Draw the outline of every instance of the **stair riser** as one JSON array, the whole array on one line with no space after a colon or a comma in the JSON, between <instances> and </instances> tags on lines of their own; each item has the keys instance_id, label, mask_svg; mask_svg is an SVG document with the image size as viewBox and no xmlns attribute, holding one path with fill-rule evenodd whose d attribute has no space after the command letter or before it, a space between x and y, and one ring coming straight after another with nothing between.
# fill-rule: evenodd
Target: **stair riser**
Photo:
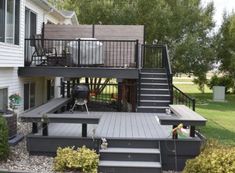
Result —
<instances>
[{"instance_id":1,"label":"stair riser","mask_svg":"<svg viewBox=\"0 0 235 173\"><path fill-rule=\"evenodd\" d=\"M137 108L137 112L150 113L165 113L166 112L165 108Z\"/></svg>"},{"instance_id":2,"label":"stair riser","mask_svg":"<svg viewBox=\"0 0 235 173\"><path fill-rule=\"evenodd\" d=\"M156 85L142 84L141 83L140 87L143 88L158 89L168 89L169 88L168 85L162 85L160 84Z\"/></svg>"},{"instance_id":3,"label":"stair riser","mask_svg":"<svg viewBox=\"0 0 235 173\"><path fill-rule=\"evenodd\" d=\"M128 153L100 153L100 160L118 161L153 161L160 162L160 154L147 154L131 153L132 154Z\"/></svg>"},{"instance_id":4,"label":"stair riser","mask_svg":"<svg viewBox=\"0 0 235 173\"><path fill-rule=\"evenodd\" d=\"M142 69L141 72L152 73L166 73L166 71L167 70L163 69L159 68L161 69Z\"/></svg>"},{"instance_id":5,"label":"stair riser","mask_svg":"<svg viewBox=\"0 0 235 173\"><path fill-rule=\"evenodd\" d=\"M144 73L140 74L141 76L141 78L167 78L167 75L162 73L156 74L158 73Z\"/></svg>"},{"instance_id":6,"label":"stair riser","mask_svg":"<svg viewBox=\"0 0 235 173\"><path fill-rule=\"evenodd\" d=\"M159 148L158 141L144 140L136 140L120 139L107 139L108 141L108 147L112 147L125 148L157 148L157 149Z\"/></svg>"},{"instance_id":7,"label":"stair riser","mask_svg":"<svg viewBox=\"0 0 235 173\"><path fill-rule=\"evenodd\" d=\"M170 96L142 96L141 94L140 99L141 100L168 100L169 101L170 100Z\"/></svg>"},{"instance_id":8,"label":"stair riser","mask_svg":"<svg viewBox=\"0 0 235 173\"><path fill-rule=\"evenodd\" d=\"M167 79L141 79L141 83L167 83L168 82Z\"/></svg>"},{"instance_id":9,"label":"stair riser","mask_svg":"<svg viewBox=\"0 0 235 173\"><path fill-rule=\"evenodd\" d=\"M140 102L140 106L169 106L169 102Z\"/></svg>"},{"instance_id":10,"label":"stair riser","mask_svg":"<svg viewBox=\"0 0 235 173\"><path fill-rule=\"evenodd\" d=\"M161 173L161 168L135 168L119 167L99 167L99 173Z\"/></svg>"},{"instance_id":11,"label":"stair riser","mask_svg":"<svg viewBox=\"0 0 235 173\"><path fill-rule=\"evenodd\" d=\"M169 94L169 90L146 90L142 89L141 92L141 94Z\"/></svg>"}]
</instances>

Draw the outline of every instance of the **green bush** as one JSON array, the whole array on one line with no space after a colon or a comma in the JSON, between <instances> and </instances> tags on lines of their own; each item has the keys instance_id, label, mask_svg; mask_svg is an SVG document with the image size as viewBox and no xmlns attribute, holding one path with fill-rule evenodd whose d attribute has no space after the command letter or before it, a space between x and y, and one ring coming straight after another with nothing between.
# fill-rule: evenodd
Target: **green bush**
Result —
<instances>
[{"instance_id":1,"label":"green bush","mask_svg":"<svg viewBox=\"0 0 235 173\"><path fill-rule=\"evenodd\" d=\"M229 76L225 76L219 77L215 75L210 79L210 80L208 84L208 86L211 90L213 87L214 86L225 86L225 90L227 94L229 91L229 89L233 89L234 87L234 83L233 79Z\"/></svg>"},{"instance_id":2,"label":"green bush","mask_svg":"<svg viewBox=\"0 0 235 173\"><path fill-rule=\"evenodd\" d=\"M85 173L97 173L99 159L99 155L93 150L91 150L83 146L83 147L76 149L73 147L60 148L60 146L57 151L57 155L54 160L54 170L57 171L79 171Z\"/></svg>"},{"instance_id":3,"label":"green bush","mask_svg":"<svg viewBox=\"0 0 235 173\"><path fill-rule=\"evenodd\" d=\"M7 123L5 119L5 118L0 115L0 160L5 160L7 159L9 155L9 151L8 136L8 130Z\"/></svg>"},{"instance_id":4,"label":"green bush","mask_svg":"<svg viewBox=\"0 0 235 173\"><path fill-rule=\"evenodd\" d=\"M226 146L218 144L218 142L214 141L209 141L204 148L199 156L194 159L190 160L187 161L183 173L235 173L235 147Z\"/></svg>"}]
</instances>

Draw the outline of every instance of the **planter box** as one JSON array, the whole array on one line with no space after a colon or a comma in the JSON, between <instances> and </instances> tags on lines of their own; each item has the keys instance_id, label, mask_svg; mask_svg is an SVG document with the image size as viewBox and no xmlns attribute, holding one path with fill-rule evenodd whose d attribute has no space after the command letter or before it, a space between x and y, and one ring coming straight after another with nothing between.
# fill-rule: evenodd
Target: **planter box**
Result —
<instances>
[{"instance_id":1,"label":"planter box","mask_svg":"<svg viewBox=\"0 0 235 173\"><path fill-rule=\"evenodd\" d=\"M226 101L225 100L225 87L223 86L213 86L213 101L222 102Z\"/></svg>"},{"instance_id":2,"label":"planter box","mask_svg":"<svg viewBox=\"0 0 235 173\"><path fill-rule=\"evenodd\" d=\"M3 116L6 120L7 122L9 133L8 135L10 140L11 139L14 138L17 134L17 115L13 113L11 114L3 114Z\"/></svg>"}]
</instances>

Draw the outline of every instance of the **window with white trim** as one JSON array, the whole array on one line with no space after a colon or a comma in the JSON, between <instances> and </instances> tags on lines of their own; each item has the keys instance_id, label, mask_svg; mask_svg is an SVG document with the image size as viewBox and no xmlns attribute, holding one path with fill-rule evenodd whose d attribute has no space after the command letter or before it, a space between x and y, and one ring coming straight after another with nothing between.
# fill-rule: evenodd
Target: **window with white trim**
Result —
<instances>
[{"instance_id":1,"label":"window with white trim","mask_svg":"<svg viewBox=\"0 0 235 173\"><path fill-rule=\"evenodd\" d=\"M19 32L20 14L20 0L0 0L0 38L0 42L2 42L19 45Z\"/></svg>"}]
</instances>

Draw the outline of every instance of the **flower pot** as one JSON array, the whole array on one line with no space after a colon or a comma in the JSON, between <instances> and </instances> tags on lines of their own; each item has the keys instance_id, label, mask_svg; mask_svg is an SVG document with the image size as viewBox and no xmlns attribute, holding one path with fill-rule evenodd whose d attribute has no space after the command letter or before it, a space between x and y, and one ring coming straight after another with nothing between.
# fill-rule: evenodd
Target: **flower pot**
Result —
<instances>
[{"instance_id":1,"label":"flower pot","mask_svg":"<svg viewBox=\"0 0 235 173\"><path fill-rule=\"evenodd\" d=\"M12 113L3 114L3 116L6 120L7 121L8 129L9 130L8 135L9 139L10 139L14 138L17 134L17 115L15 113L11 112Z\"/></svg>"}]
</instances>

